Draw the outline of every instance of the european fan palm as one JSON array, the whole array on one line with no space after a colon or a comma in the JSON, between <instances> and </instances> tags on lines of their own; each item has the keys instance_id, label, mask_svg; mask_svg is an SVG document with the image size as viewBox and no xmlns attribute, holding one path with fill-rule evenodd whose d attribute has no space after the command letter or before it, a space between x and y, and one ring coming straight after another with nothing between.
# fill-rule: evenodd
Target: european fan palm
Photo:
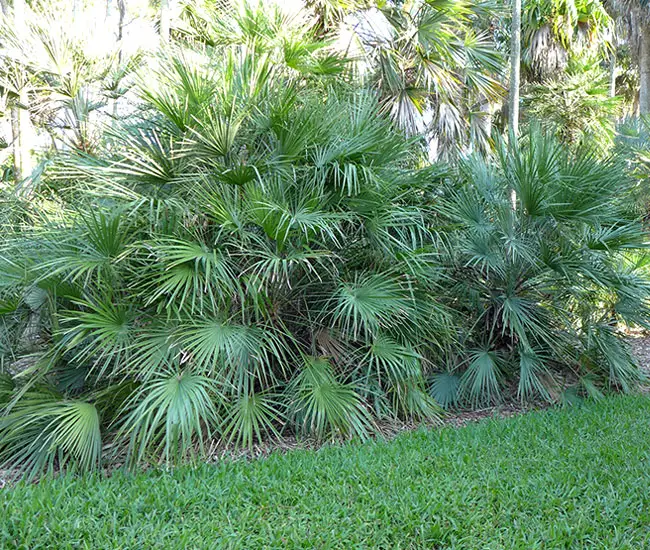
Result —
<instances>
[{"instance_id":1,"label":"european fan palm","mask_svg":"<svg viewBox=\"0 0 650 550\"><path fill-rule=\"evenodd\" d=\"M615 130L615 120L621 109L620 99L609 95L607 75L598 65L584 66L579 64L571 65L566 73L554 79L548 79L542 83L529 86L525 99L527 116L535 120L548 131L555 133L560 140L573 147L580 146L590 146L604 154L610 150L614 142Z\"/></svg>"},{"instance_id":2,"label":"european fan palm","mask_svg":"<svg viewBox=\"0 0 650 550\"><path fill-rule=\"evenodd\" d=\"M379 110L374 95L347 89L322 75L319 53L309 52L298 65L258 53L257 44L237 43L201 51L182 50L161 61L157 73L140 87L142 105L137 117L112 131L106 150L96 156L62 156L51 173L62 197L72 198L51 215L32 202L23 217L24 229L5 239L1 279L8 306L3 318L15 324L30 318L29 292L40 293L41 339L34 349L14 348L27 368L19 374L0 423L1 456L32 469L53 465L89 468L113 452L133 463L154 458L172 462L202 450L210 436L247 446L286 429L321 438L333 435L366 435L373 427L370 410L378 417L435 417L439 409L426 390L426 374L450 334L448 312L436 300L437 256L426 210L414 203L411 188L430 173L416 168L422 151L396 131ZM10 370L17 376L16 360L8 356ZM67 181L74 185L74 196L64 190Z\"/></svg>"},{"instance_id":3,"label":"european fan palm","mask_svg":"<svg viewBox=\"0 0 650 550\"><path fill-rule=\"evenodd\" d=\"M466 321L462 337L463 346L476 350L459 358L456 385L444 379L433 392L442 396L447 388L455 398L476 401L494 401L513 372L517 374L519 395L523 398L540 397L551 399L566 376L591 388L593 380L624 389L632 387L640 375L625 343L617 337L617 327L626 324L648 326L648 287L638 253L646 248L646 240L632 196L633 184L617 159L598 160L588 149L574 153L536 131L517 144L501 147L495 164L479 159L469 159L460 166L461 185L449 190L442 206L451 228L449 266L455 266L450 298ZM513 209L512 190L517 198Z\"/></svg>"}]
</instances>

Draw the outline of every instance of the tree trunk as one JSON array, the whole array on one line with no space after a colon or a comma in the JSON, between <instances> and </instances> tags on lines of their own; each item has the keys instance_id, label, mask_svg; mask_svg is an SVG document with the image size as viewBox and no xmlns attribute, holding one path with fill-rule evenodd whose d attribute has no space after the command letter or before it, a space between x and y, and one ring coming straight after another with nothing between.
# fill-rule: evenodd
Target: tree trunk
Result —
<instances>
[{"instance_id":1,"label":"tree trunk","mask_svg":"<svg viewBox=\"0 0 650 550\"><path fill-rule=\"evenodd\" d=\"M510 130L515 138L519 132L519 99L520 77L521 43L521 17L522 9L521 0L513 0L512 9L511 50L511 67L509 97L509 122Z\"/></svg>"},{"instance_id":2,"label":"tree trunk","mask_svg":"<svg viewBox=\"0 0 650 550\"><path fill-rule=\"evenodd\" d=\"M29 97L26 87L20 90L19 99L20 106L18 109L18 127L20 166L21 179L29 177L32 173L34 168L34 164L32 156L32 152L34 139L34 129L31 120L29 109Z\"/></svg>"},{"instance_id":3,"label":"tree trunk","mask_svg":"<svg viewBox=\"0 0 650 550\"><path fill-rule=\"evenodd\" d=\"M612 52L610 59L610 64L609 87L609 97L614 98L616 95L616 52Z\"/></svg>"},{"instance_id":4,"label":"tree trunk","mask_svg":"<svg viewBox=\"0 0 650 550\"><path fill-rule=\"evenodd\" d=\"M13 158L13 171L14 181L17 183L23 180L20 143L19 107L16 105L11 106L11 121Z\"/></svg>"},{"instance_id":5,"label":"tree trunk","mask_svg":"<svg viewBox=\"0 0 650 550\"><path fill-rule=\"evenodd\" d=\"M124 22L126 14L126 7L125 0L117 0L117 4L119 13L118 26L117 41L119 46L118 55L121 62L122 51L121 42L123 38Z\"/></svg>"},{"instance_id":6,"label":"tree trunk","mask_svg":"<svg viewBox=\"0 0 650 550\"><path fill-rule=\"evenodd\" d=\"M639 57L640 77L640 86L639 103L641 115L650 115L650 23L642 23L640 30L640 53Z\"/></svg>"},{"instance_id":7,"label":"tree trunk","mask_svg":"<svg viewBox=\"0 0 650 550\"><path fill-rule=\"evenodd\" d=\"M26 82L19 91L18 103L12 109L12 128L14 143L14 175L17 182L31 175L34 167L31 152L33 144L34 131L31 122L29 110L29 99ZM13 9L13 15L14 31L19 38L27 33L26 22L26 5L25 0L14 0Z\"/></svg>"},{"instance_id":8,"label":"tree trunk","mask_svg":"<svg viewBox=\"0 0 650 550\"><path fill-rule=\"evenodd\" d=\"M118 66L121 65L122 59L122 45L124 26L124 22L126 14L126 7L125 0L117 0L118 13L119 13L117 36ZM112 108L113 116L112 125L115 126L117 122L119 114L118 103L118 98L114 96Z\"/></svg>"},{"instance_id":9,"label":"tree trunk","mask_svg":"<svg viewBox=\"0 0 650 550\"><path fill-rule=\"evenodd\" d=\"M170 22L171 18L170 9L170 0L161 0L160 15L160 38L163 43L168 43L170 39Z\"/></svg>"},{"instance_id":10,"label":"tree trunk","mask_svg":"<svg viewBox=\"0 0 650 550\"><path fill-rule=\"evenodd\" d=\"M22 180L22 174L20 170L19 145L19 136L20 132L18 120L18 107L12 104L11 111L11 126L12 138L13 160L13 169L14 181L18 182ZM8 0L2 0L1 3L2 12L5 17L9 15L9 9Z\"/></svg>"}]
</instances>

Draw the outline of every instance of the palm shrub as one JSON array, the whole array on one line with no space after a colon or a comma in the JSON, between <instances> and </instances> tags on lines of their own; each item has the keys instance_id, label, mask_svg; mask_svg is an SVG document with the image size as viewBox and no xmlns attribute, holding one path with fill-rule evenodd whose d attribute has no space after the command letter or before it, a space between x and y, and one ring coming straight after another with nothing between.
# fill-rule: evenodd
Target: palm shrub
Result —
<instances>
[{"instance_id":1,"label":"palm shrub","mask_svg":"<svg viewBox=\"0 0 650 550\"><path fill-rule=\"evenodd\" d=\"M258 7L225 12L217 25L230 33L187 34L184 47L170 48L140 81L134 115L107 128L93 150L58 155L38 194L27 200L3 191L0 246L0 460L35 475L47 469L97 469L107 460L117 463L174 462L210 453L215 442L246 447L290 433L314 438L365 437L385 418L436 419L441 407L496 400L514 383L521 398L554 397L562 378L572 378L593 395L606 386L628 389L639 375L617 333L620 322L646 324L647 285L639 273L645 241L628 198L631 185L615 161L572 150L534 133L517 146L501 147L495 159L468 158L453 169L424 165L421 145L397 131L375 95L347 86L346 60L337 56L309 25L280 34L284 19Z\"/></svg>"},{"instance_id":2,"label":"palm shrub","mask_svg":"<svg viewBox=\"0 0 650 550\"><path fill-rule=\"evenodd\" d=\"M449 314L435 297L439 276L435 237L426 208L413 198L410 187L431 177L431 168L420 168L421 149L396 131L378 110L374 96L333 84L317 62L289 66L275 49L262 56L239 43L229 48L182 50L161 61L158 72L140 86L141 109L128 123L107 134L101 154L61 157L49 177L56 203L32 201L15 229L7 233L2 247L1 281L7 304L1 317L18 325L35 316L38 338L34 345L15 345L6 360L0 433L0 457L35 474L47 468L95 468L108 458L133 464L150 460L172 462L207 452L213 440L248 446L287 431L318 438L367 435L378 418L436 418L439 408L427 392L426 381L449 335ZM318 60L318 49L303 53Z\"/></svg>"},{"instance_id":3,"label":"palm shrub","mask_svg":"<svg viewBox=\"0 0 650 550\"><path fill-rule=\"evenodd\" d=\"M647 221L650 208L649 199L648 177L650 170L650 119L647 117L625 118L617 125L614 151L617 156L625 161L626 172L632 177L635 183L634 194L640 207Z\"/></svg>"},{"instance_id":4,"label":"palm shrub","mask_svg":"<svg viewBox=\"0 0 650 550\"><path fill-rule=\"evenodd\" d=\"M496 159L470 158L459 165L458 178L446 191L439 208L447 225L448 248L445 262L450 270L449 303L461 316L458 340L464 351L451 360L448 372L434 376L433 393L439 401L449 404L464 400L475 404L496 401L516 381L516 393L523 399L557 399L563 385L594 395L608 387L630 390L639 378L639 371L618 331L624 325L648 326L648 283L643 273L646 239L633 198L634 182L626 176L621 162L616 157L602 160L589 151L575 152L535 130L519 144L501 145Z\"/></svg>"}]
</instances>

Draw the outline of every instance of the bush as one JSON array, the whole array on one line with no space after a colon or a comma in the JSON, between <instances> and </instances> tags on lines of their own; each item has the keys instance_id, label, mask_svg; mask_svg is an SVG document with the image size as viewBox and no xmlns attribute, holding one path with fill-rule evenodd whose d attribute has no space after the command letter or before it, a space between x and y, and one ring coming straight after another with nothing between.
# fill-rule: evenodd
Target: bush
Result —
<instances>
[{"instance_id":1,"label":"bush","mask_svg":"<svg viewBox=\"0 0 650 550\"><path fill-rule=\"evenodd\" d=\"M449 241L445 263L450 270L449 305L461 314L460 345L471 350L457 359L462 375L455 385L448 382L435 393L448 403L462 397L474 402L497 400L504 385L516 375L518 381L517 394L523 399L557 399L559 388L567 382L579 382L582 389L597 395L603 384L627 390L636 384L640 375L625 343L618 336L618 329L625 324L648 326L648 284L643 269L646 238L636 212L634 186L617 159L599 160L588 151L575 154L544 135L533 132L520 145L501 147L495 162L475 157L460 164L458 181L451 185L440 206L446 221ZM565 382L559 385L558 373Z\"/></svg>"},{"instance_id":2,"label":"bush","mask_svg":"<svg viewBox=\"0 0 650 550\"><path fill-rule=\"evenodd\" d=\"M104 158L67 158L55 171L59 180L75 182L74 195L56 185L67 200L55 215L32 211L31 227L11 238L2 272L14 309L6 313L18 321L37 316L42 340L0 427L4 442L3 456L39 470L63 454L70 463L86 467L101 463L102 446L134 463L155 456L173 462L203 449L212 436L247 447L286 428L311 436L368 435L376 418L436 418L439 408L425 389L431 361L449 334L449 314L436 298L437 265L426 210L410 197L410 184L428 176L430 169L418 169L419 152L378 113L374 96L331 88L326 80L305 88L305 76L278 71L246 56L213 71L173 57L163 77L142 93L144 119L113 134Z\"/></svg>"},{"instance_id":3,"label":"bush","mask_svg":"<svg viewBox=\"0 0 650 550\"><path fill-rule=\"evenodd\" d=\"M495 159L468 158L457 170L425 165L423 147L400 134L378 110L377 97L335 81L346 65L316 40L297 50L281 40L256 42L236 33L230 45L216 44L170 53L140 90L138 108L126 123L107 131L96 155L61 155L47 175L48 186L28 203L10 197L2 211L5 225L0 271L0 349L4 374L0 382L0 459L34 474L58 468L98 469L105 460L135 464L151 460L172 463L205 453L215 440L244 447L289 433L318 438L368 436L379 421L398 418L436 420L443 407L496 401L516 381L520 399L557 399L565 377L593 395L605 388L631 389L639 374L616 331L620 322L646 324L648 286L637 273L640 260L632 254L646 243L629 203L629 183L614 161L573 153L534 132L522 146L502 147ZM261 14L244 21L267 29Z\"/></svg>"},{"instance_id":4,"label":"bush","mask_svg":"<svg viewBox=\"0 0 650 550\"><path fill-rule=\"evenodd\" d=\"M610 97L608 76L599 65L587 65L575 64L565 73L551 80L530 86L525 98L526 112L528 117L543 127L547 131L554 134L563 142L572 147L590 147L605 155L612 149L616 132L616 119L621 111L621 99L617 97Z\"/></svg>"}]
</instances>

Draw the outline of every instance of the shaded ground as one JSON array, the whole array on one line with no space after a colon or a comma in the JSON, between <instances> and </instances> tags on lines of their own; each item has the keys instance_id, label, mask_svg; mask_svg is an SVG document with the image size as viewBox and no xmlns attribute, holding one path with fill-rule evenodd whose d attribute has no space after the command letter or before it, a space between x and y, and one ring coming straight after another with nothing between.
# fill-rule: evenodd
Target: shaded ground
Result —
<instances>
[{"instance_id":1,"label":"shaded ground","mask_svg":"<svg viewBox=\"0 0 650 550\"><path fill-rule=\"evenodd\" d=\"M645 334L631 336L628 340L631 346L633 354L639 363L642 369L646 374L650 374L650 337Z\"/></svg>"}]
</instances>

